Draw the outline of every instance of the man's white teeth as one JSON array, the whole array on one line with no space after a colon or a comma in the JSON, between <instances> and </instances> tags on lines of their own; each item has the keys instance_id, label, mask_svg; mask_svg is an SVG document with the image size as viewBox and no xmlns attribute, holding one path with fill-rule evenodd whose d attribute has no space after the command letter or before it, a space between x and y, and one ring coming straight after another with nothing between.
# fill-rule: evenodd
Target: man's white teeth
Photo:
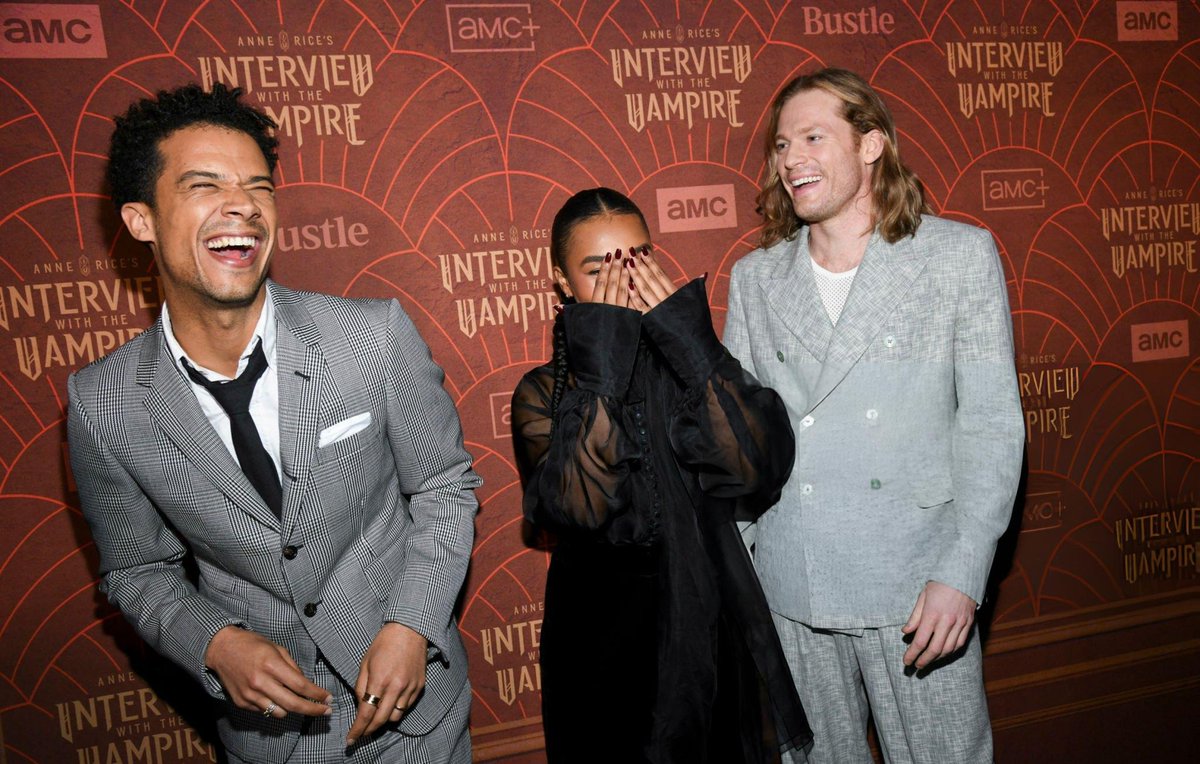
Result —
<instances>
[{"instance_id":1,"label":"man's white teeth","mask_svg":"<svg viewBox=\"0 0 1200 764\"><path fill-rule=\"evenodd\" d=\"M809 176L806 176L792 180L791 185L797 188L804 185L815 182L821 179L821 176L817 175L813 175Z\"/></svg>"},{"instance_id":2,"label":"man's white teeth","mask_svg":"<svg viewBox=\"0 0 1200 764\"><path fill-rule=\"evenodd\" d=\"M234 248L244 249L248 250L254 247L257 241L255 237L247 236L225 236L212 239L207 242L207 247L211 250Z\"/></svg>"}]
</instances>

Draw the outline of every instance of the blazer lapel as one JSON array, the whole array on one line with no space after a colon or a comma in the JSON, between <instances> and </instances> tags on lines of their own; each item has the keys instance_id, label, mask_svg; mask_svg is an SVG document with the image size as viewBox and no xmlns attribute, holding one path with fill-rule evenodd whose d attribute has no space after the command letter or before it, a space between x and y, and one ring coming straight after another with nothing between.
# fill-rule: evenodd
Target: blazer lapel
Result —
<instances>
[{"instance_id":1,"label":"blazer lapel","mask_svg":"<svg viewBox=\"0 0 1200 764\"><path fill-rule=\"evenodd\" d=\"M147 391L143 400L151 420L180 450L191 464L211 481L220 492L261 523L278 530L278 521L246 477L205 416L192 390L175 365L162 334L162 325L160 319L148 332L151 336L143 343L137 374L137 383Z\"/></svg>"},{"instance_id":2,"label":"blazer lapel","mask_svg":"<svg viewBox=\"0 0 1200 764\"><path fill-rule=\"evenodd\" d=\"M293 527L303 498L304 480L317 450L321 412L320 397L326 378L326 363L319 344L320 333L311 315L298 302L295 293L270 282L276 313L276 358L279 387L279 416L281 461L284 475L283 494L283 535L286 539Z\"/></svg>"},{"instance_id":3,"label":"blazer lapel","mask_svg":"<svg viewBox=\"0 0 1200 764\"><path fill-rule=\"evenodd\" d=\"M787 327L818 361L824 362L833 332L833 326L818 293L809 255L807 228L802 228L790 248L792 254L785 253L784 260L772 278L762 281L760 285L767 302L783 324Z\"/></svg>"},{"instance_id":4,"label":"blazer lapel","mask_svg":"<svg viewBox=\"0 0 1200 764\"><path fill-rule=\"evenodd\" d=\"M863 354L912 283L925 267L925 259L918 256L911 244L911 236L891 245L887 244L876 231L871 238L846 303L832 334L828 351L810 401L810 410L818 405L837 386Z\"/></svg>"}]
</instances>

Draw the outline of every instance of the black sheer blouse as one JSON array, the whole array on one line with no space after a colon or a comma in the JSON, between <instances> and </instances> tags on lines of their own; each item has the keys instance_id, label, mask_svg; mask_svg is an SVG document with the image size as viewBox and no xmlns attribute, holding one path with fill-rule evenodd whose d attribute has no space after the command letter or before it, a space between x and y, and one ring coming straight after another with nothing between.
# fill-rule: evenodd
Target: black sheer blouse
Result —
<instances>
[{"instance_id":1,"label":"black sheer blouse","mask_svg":"<svg viewBox=\"0 0 1200 764\"><path fill-rule=\"evenodd\" d=\"M725 349L713 331L703 280L693 280L645 315L634 310L596 303L570 304L563 310L570 372L552 424L550 414L555 372L549 364L525 375L513 397L514 443L524 486L524 514L533 525L553 532L561 547L598 544L660 546L663 561L659 578L658 675L654 730L649 749L652 761L703 761L685 758L710 724L715 691L718 620L733 624L745 662L752 664L759 681L741 690L752 708L760 708L764 691L773 712L738 721L763 750L761 761L778 760L778 751L806 744L811 735L750 559L737 530L734 519L753 519L773 503L792 469L794 441L785 407L775 392L758 384Z\"/></svg>"}]
</instances>

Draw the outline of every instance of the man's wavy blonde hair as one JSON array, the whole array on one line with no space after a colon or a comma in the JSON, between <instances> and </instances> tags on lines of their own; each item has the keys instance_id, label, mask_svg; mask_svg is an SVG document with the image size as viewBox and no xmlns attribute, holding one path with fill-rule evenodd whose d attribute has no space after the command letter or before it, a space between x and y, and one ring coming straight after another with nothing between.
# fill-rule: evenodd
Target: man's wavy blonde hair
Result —
<instances>
[{"instance_id":1,"label":"man's wavy blonde hair","mask_svg":"<svg viewBox=\"0 0 1200 764\"><path fill-rule=\"evenodd\" d=\"M758 210L764 219L759 245L766 248L784 239L791 239L805 222L796 216L791 197L783 187L775 166L776 139L781 111L790 98L810 90L821 89L837 97L843 105L842 116L856 129L856 138L878 129L883 136L883 150L872 171L872 199L876 225L885 240L892 243L915 233L921 221L921 215L930 211L921 181L900 160L894 123L890 112L878 94L858 75L845 69L828 68L794 78L783 88L772 103L770 121L764 137L766 177L757 197Z\"/></svg>"}]
</instances>

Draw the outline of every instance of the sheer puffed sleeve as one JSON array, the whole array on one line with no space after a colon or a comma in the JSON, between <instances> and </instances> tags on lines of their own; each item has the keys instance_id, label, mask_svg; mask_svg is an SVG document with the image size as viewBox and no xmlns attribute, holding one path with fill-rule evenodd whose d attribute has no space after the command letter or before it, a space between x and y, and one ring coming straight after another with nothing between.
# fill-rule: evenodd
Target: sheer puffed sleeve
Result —
<instances>
[{"instance_id":1,"label":"sheer puffed sleeve","mask_svg":"<svg viewBox=\"0 0 1200 764\"><path fill-rule=\"evenodd\" d=\"M669 436L678 461L686 468L697 473L702 490L715 497L743 499L743 510L758 515L776 500L791 471L794 457L794 436L785 406L774 390L761 386L720 343L713 329L703 281L697 278L677 291L643 317L645 330L685 389L683 399L671 416Z\"/></svg>"},{"instance_id":2,"label":"sheer puffed sleeve","mask_svg":"<svg viewBox=\"0 0 1200 764\"><path fill-rule=\"evenodd\" d=\"M623 400L629 384L637 354L641 317L637 311L604 304L582 303L566 306L563 312L573 384L565 387L552 428L550 414L554 372L546 366L527 373L514 393L512 404L514 444L524 488L524 514L535 525L557 529L599 529L626 510L632 500L628 474L639 465L639 452L627 433Z\"/></svg>"}]
</instances>

